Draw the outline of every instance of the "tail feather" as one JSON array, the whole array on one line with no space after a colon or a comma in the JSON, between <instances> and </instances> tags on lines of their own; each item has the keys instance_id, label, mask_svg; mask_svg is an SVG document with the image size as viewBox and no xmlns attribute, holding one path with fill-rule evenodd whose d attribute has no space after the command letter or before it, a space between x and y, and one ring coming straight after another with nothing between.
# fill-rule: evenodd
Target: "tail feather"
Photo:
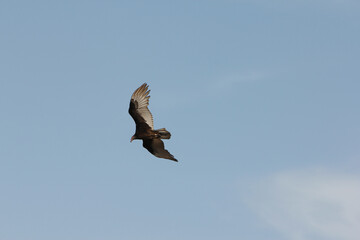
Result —
<instances>
[{"instance_id":1,"label":"tail feather","mask_svg":"<svg viewBox=\"0 0 360 240\"><path fill-rule=\"evenodd\" d=\"M171 136L170 132L165 129L166 128L163 128L155 130L160 136L161 139L170 139Z\"/></svg>"}]
</instances>

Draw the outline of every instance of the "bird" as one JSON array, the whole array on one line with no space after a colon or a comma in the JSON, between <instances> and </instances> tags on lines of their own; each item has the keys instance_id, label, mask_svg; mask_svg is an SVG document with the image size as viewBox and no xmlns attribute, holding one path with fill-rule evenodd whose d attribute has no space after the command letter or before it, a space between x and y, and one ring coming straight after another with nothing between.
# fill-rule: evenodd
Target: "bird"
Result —
<instances>
[{"instance_id":1,"label":"bird","mask_svg":"<svg viewBox=\"0 0 360 240\"><path fill-rule=\"evenodd\" d=\"M150 153L159 158L168 159L177 162L179 161L171 154L165 149L163 139L170 139L171 133L164 128L154 130L153 117L151 113L148 108L150 95L149 97L150 90L148 90L149 86L145 83L138 88L134 91L131 97L129 108L128 112L131 116L135 122L136 126L135 134L131 137L130 142L134 140L143 140L143 147L147 149Z\"/></svg>"}]
</instances>

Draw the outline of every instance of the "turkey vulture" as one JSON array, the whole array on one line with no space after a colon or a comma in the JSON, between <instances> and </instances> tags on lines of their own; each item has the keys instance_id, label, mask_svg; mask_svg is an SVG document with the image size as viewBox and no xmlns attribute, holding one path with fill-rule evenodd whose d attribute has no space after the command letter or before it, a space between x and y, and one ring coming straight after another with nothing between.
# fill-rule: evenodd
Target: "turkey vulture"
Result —
<instances>
[{"instance_id":1,"label":"turkey vulture","mask_svg":"<svg viewBox=\"0 0 360 240\"><path fill-rule=\"evenodd\" d=\"M129 113L135 121L136 125L136 132L131 138L130 142L136 139L143 139L143 147L147 149L151 153L157 157L172 160L177 162L173 155L168 152L164 147L164 142L160 139L170 139L171 135L165 128L154 130L153 123L153 119L152 115L147 106L149 105L149 95L148 85L145 83L135 90L131 97L129 109Z\"/></svg>"}]
</instances>

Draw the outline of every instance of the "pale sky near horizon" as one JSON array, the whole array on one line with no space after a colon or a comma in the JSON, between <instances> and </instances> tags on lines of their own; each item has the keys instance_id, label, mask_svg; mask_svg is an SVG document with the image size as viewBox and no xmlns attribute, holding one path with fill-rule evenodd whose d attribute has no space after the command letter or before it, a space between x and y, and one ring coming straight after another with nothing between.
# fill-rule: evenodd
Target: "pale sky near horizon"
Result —
<instances>
[{"instance_id":1,"label":"pale sky near horizon","mask_svg":"<svg viewBox=\"0 0 360 240\"><path fill-rule=\"evenodd\" d=\"M0 1L0 240L113 240L117 239L136 240L150 239L165 240L218 240L357 240L360 235L360 103L360 2L348 0L283 0L121 1ZM150 110L153 114L155 128L166 127L172 134L171 140L165 142L166 148L178 159L178 163L154 157L138 141L129 142L136 126L127 112L131 93L145 81L151 88Z\"/></svg>"}]
</instances>

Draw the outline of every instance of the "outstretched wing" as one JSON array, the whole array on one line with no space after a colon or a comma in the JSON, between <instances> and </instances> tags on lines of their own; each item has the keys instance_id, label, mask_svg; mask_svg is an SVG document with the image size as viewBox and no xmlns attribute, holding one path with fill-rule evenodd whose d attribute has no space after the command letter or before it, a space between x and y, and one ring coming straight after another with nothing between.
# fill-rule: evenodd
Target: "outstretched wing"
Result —
<instances>
[{"instance_id":1,"label":"outstretched wing","mask_svg":"<svg viewBox=\"0 0 360 240\"><path fill-rule=\"evenodd\" d=\"M131 97L129 109L129 113L132 117L134 120L136 124L140 124L144 122L152 129L154 129L153 124L153 118L151 113L148 108L150 95L149 97L149 94L150 90L148 90L148 85L145 83L142 85L137 89L136 89Z\"/></svg>"},{"instance_id":2,"label":"outstretched wing","mask_svg":"<svg viewBox=\"0 0 360 240\"><path fill-rule=\"evenodd\" d=\"M143 139L143 147L145 148L151 153L157 157L172 160L177 162L178 160L174 158L174 156L167 151L164 147L164 144L162 140L160 139Z\"/></svg>"}]
</instances>

